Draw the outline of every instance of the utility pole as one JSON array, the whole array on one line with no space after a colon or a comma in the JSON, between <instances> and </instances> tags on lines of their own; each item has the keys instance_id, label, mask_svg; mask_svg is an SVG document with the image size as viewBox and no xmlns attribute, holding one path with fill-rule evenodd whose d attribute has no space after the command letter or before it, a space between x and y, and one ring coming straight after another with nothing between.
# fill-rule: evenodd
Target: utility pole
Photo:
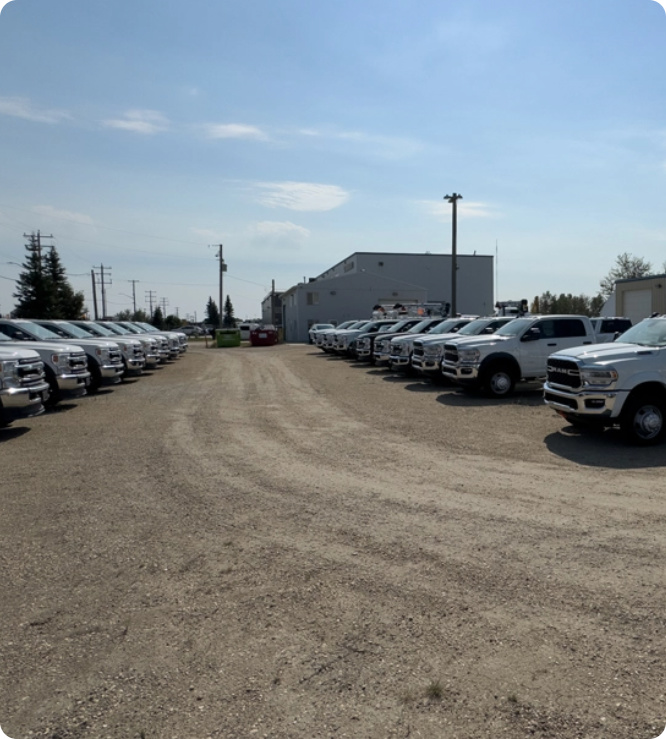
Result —
<instances>
[{"instance_id":1,"label":"utility pole","mask_svg":"<svg viewBox=\"0 0 666 739\"><path fill-rule=\"evenodd\" d=\"M167 314L167 307L169 303L168 298L163 297L160 301L161 303L163 317L166 318Z\"/></svg>"},{"instance_id":2,"label":"utility pole","mask_svg":"<svg viewBox=\"0 0 666 739\"><path fill-rule=\"evenodd\" d=\"M227 266L224 261L223 256L223 244L218 244L218 252L216 256L219 260L219 328L222 328L223 322L223 313L224 309L223 300L223 275L227 270Z\"/></svg>"},{"instance_id":3,"label":"utility pole","mask_svg":"<svg viewBox=\"0 0 666 739\"><path fill-rule=\"evenodd\" d=\"M96 288L95 273L93 268L91 271L92 286L92 290L94 310L94 319L97 320L99 319L98 312L97 299Z\"/></svg>"},{"instance_id":4,"label":"utility pole","mask_svg":"<svg viewBox=\"0 0 666 739\"><path fill-rule=\"evenodd\" d=\"M99 283L101 287L102 313L102 316L105 320L107 317L106 288L107 285L111 285L112 283L110 272L112 268L108 266L106 268L102 263L99 268L100 272L100 279ZM105 270L109 273L105 276ZM93 267L93 270L98 268Z\"/></svg>"},{"instance_id":5,"label":"utility pole","mask_svg":"<svg viewBox=\"0 0 666 739\"><path fill-rule=\"evenodd\" d=\"M150 310L150 315L151 321L153 316L153 303L156 299L156 294L154 290L145 291L146 300L149 304Z\"/></svg>"},{"instance_id":6,"label":"utility pole","mask_svg":"<svg viewBox=\"0 0 666 739\"><path fill-rule=\"evenodd\" d=\"M136 289L135 287L139 280L128 280L128 282L132 283L133 287L133 294L132 292L133 300L133 311L135 315L137 311L136 306Z\"/></svg>"},{"instance_id":7,"label":"utility pole","mask_svg":"<svg viewBox=\"0 0 666 739\"><path fill-rule=\"evenodd\" d=\"M462 199L463 196L454 192L451 196L447 195L443 198L453 205L452 219L452 263L451 267L452 271L451 304L451 316L455 316L457 311L457 200Z\"/></svg>"}]
</instances>

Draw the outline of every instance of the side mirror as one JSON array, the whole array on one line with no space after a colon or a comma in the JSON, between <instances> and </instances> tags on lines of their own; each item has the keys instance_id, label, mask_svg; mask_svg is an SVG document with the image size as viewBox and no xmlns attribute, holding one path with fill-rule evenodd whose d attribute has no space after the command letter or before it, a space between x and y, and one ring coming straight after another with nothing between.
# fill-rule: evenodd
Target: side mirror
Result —
<instances>
[{"instance_id":1,"label":"side mirror","mask_svg":"<svg viewBox=\"0 0 666 739\"><path fill-rule=\"evenodd\" d=\"M525 342L537 340L541 338L541 331L539 327L533 327L528 329L521 339L521 341L525 341Z\"/></svg>"}]
</instances>

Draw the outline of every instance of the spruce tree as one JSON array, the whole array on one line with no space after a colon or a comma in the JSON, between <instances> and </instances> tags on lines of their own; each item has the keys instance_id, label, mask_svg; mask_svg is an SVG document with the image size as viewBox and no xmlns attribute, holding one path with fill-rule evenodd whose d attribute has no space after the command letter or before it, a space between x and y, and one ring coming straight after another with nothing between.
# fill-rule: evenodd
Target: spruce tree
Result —
<instances>
[{"instance_id":1,"label":"spruce tree","mask_svg":"<svg viewBox=\"0 0 666 739\"><path fill-rule=\"evenodd\" d=\"M206 306L205 315L206 313L206 322L214 327L218 327L220 324L220 314L217 306L214 300L209 296L209 300Z\"/></svg>"},{"instance_id":2,"label":"spruce tree","mask_svg":"<svg viewBox=\"0 0 666 739\"><path fill-rule=\"evenodd\" d=\"M151 323L158 329L164 329L164 318L162 310L160 307L157 307L153 314Z\"/></svg>"},{"instance_id":3,"label":"spruce tree","mask_svg":"<svg viewBox=\"0 0 666 739\"><path fill-rule=\"evenodd\" d=\"M228 294L224 306L224 313L222 325L226 328L234 328L236 325L233 306L230 299Z\"/></svg>"},{"instance_id":4,"label":"spruce tree","mask_svg":"<svg viewBox=\"0 0 666 739\"><path fill-rule=\"evenodd\" d=\"M50 290L41 255L38 237L34 234L29 237L29 242L25 246L27 254L22 266L23 270L18 277L16 291L13 295L17 302L13 315L18 318L46 318L50 317L49 307L50 303Z\"/></svg>"},{"instance_id":5,"label":"spruce tree","mask_svg":"<svg viewBox=\"0 0 666 739\"><path fill-rule=\"evenodd\" d=\"M44 317L56 319L75 320L81 318L84 312L84 296L82 292L75 292L67 279L65 271L55 247L52 246L45 256L44 266L47 277L51 300L50 315Z\"/></svg>"}]
</instances>

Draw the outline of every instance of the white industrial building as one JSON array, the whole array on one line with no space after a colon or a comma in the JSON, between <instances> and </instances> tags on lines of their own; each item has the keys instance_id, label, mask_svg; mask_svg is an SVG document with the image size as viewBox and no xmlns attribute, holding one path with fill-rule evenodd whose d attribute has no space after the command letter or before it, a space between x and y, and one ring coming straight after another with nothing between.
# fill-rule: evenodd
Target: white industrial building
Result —
<instances>
[{"instance_id":1,"label":"white industrial building","mask_svg":"<svg viewBox=\"0 0 666 739\"><path fill-rule=\"evenodd\" d=\"M452 303L452 254L356 252L318 276L296 285L282 293L282 322L285 340L292 342L307 342L309 327L315 323L340 323L346 320L370 318L375 305L413 304L417 303L440 304ZM456 313L486 315L492 313L494 304L493 285L494 262L492 255L457 255Z\"/></svg>"},{"instance_id":2,"label":"white industrial building","mask_svg":"<svg viewBox=\"0 0 666 739\"><path fill-rule=\"evenodd\" d=\"M628 278L620 279L615 282L615 290L601 311L602 315L626 316L636 323L654 313L666 314L666 273L638 278Z\"/></svg>"}]
</instances>

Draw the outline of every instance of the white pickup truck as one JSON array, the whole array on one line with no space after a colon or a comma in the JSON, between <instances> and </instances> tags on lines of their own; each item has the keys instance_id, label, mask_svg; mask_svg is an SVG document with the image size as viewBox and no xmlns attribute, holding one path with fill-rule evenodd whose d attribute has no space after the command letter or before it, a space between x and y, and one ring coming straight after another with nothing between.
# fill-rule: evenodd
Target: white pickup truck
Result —
<instances>
[{"instance_id":1,"label":"white pickup truck","mask_svg":"<svg viewBox=\"0 0 666 739\"><path fill-rule=\"evenodd\" d=\"M627 439L641 445L656 444L666 436L666 316L645 319L626 331L616 341L588 347L579 347L556 352L549 356L544 394L545 402L574 426L607 426L618 425Z\"/></svg>"},{"instance_id":2,"label":"white pickup truck","mask_svg":"<svg viewBox=\"0 0 666 739\"><path fill-rule=\"evenodd\" d=\"M459 339L445 344L441 367L443 376L471 388L482 388L491 397L499 398L511 395L517 381L541 380L545 378L548 358L553 352L570 347L597 343L589 317L576 315L536 315L512 320L492 335Z\"/></svg>"},{"instance_id":3,"label":"white pickup truck","mask_svg":"<svg viewBox=\"0 0 666 739\"><path fill-rule=\"evenodd\" d=\"M44 412L44 403L49 399L49 386L45 378L44 364L36 351L21 349L0 349L0 427L6 426L17 418L33 416Z\"/></svg>"}]
</instances>

